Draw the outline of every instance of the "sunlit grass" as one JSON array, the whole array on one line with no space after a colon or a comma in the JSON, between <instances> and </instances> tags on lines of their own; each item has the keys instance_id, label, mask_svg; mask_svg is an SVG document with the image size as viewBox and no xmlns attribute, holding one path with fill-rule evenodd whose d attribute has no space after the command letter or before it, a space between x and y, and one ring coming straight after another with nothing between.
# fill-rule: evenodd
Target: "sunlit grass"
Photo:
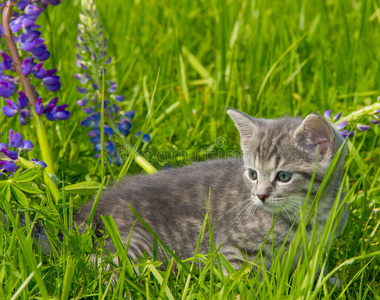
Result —
<instances>
[{"instance_id":1,"label":"sunlit grass","mask_svg":"<svg viewBox=\"0 0 380 300\"><path fill-rule=\"evenodd\" d=\"M108 40L108 54L114 59L105 76L119 83L117 93L127 96L121 110L136 110L132 135L145 125L153 140L140 148L140 153L159 170L166 162L170 166L187 165L193 160L222 157L239 148L237 131L225 112L225 107L235 108L257 117L272 118L307 114L332 109L334 114L340 111L345 115L375 101L380 93L378 82L380 51L378 45L380 34L379 3L367 1L249 1L204 0L196 1L111 0L97 2L100 20L104 28L104 35ZM42 256L40 248L32 245L29 226L24 230L11 230L0 228L0 299L30 299L34 297L65 299L118 299L123 298L206 299L314 299L319 298L376 299L380 298L379 237L380 216L373 210L380 207L380 158L379 127L372 126L368 132L359 134L350 142L343 185L350 214L346 228L323 255L327 240L315 240L308 245L303 239L302 227L296 238L309 260L299 263L293 273L290 269L294 247L282 259L279 255L267 272L261 262L244 262L240 270L235 271L226 259L214 248L208 253L198 253L184 263L174 258L168 258L166 270L159 267L160 263L151 258L144 258L137 262L129 262L112 220L108 219L107 228L114 241L121 262L117 267L99 240L91 260L91 229L81 233L71 223L74 205L93 197L88 195L71 195L67 191L65 199L54 208L42 203L42 208L32 207L29 212L41 210L39 216L53 229L60 226L64 237L62 242L56 238L57 232L49 234L54 245L50 256ZM47 123L47 132L59 169L60 187L91 180L109 184L121 174L142 172L136 162L124 168L113 166L112 175L102 179L86 130L77 124L85 115L75 103L80 98L73 75L75 67L75 47L80 8L76 1L64 1L60 6L50 8L40 21L44 29L42 34L52 55L46 68L58 67L62 85L58 96L68 104L73 116L67 122ZM21 128L15 118L9 119L0 114L1 142L6 138L6 132L13 127L37 145L32 129ZM328 273L341 279L341 288L334 287L328 280ZM38 157L38 147L34 147L28 158ZM250 272L254 263L258 265L258 273ZM218 137L225 137L221 146L215 142ZM205 219L202 234L210 229ZM328 271L318 275L319 267ZM153 112L154 116L147 121L145 117ZM164 159L158 153L168 153ZM157 236L157 251L161 251ZM328 230L335 225L329 221Z\"/></svg>"}]
</instances>

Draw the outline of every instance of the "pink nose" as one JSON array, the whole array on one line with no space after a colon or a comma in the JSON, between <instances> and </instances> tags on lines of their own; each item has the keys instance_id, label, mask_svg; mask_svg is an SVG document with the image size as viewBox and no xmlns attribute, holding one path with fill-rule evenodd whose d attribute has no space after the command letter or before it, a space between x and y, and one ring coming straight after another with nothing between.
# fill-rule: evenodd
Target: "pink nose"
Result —
<instances>
[{"instance_id":1,"label":"pink nose","mask_svg":"<svg viewBox=\"0 0 380 300\"><path fill-rule=\"evenodd\" d=\"M266 202L264 201L268 198L269 194L265 194L267 195L257 195L257 196L262 202Z\"/></svg>"}]
</instances>

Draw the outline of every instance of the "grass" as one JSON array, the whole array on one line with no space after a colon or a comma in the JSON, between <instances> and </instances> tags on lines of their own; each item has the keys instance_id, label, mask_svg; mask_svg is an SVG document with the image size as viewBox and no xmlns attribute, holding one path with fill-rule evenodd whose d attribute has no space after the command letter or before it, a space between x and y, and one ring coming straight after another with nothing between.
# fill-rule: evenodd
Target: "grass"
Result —
<instances>
[{"instance_id":1,"label":"grass","mask_svg":"<svg viewBox=\"0 0 380 300\"><path fill-rule=\"evenodd\" d=\"M374 102L380 93L379 74L380 5L379 1L317 0L253 1L202 0L192 1L113 0L96 2L108 45L107 54L115 58L106 75L118 83L117 93L127 96L121 109L137 111L131 133L136 133L145 123L148 112L157 110L146 126L153 139L139 150L158 170L166 163L172 166L186 165L192 161L226 156L239 149L237 131L225 112L225 107L233 107L256 117L273 118L289 115L305 116L310 113L332 109L334 114L343 111L343 116ZM29 226L23 231L0 227L0 299L29 299L33 298L78 299L160 298L175 299L302 299L336 298L357 299L380 299L379 248L379 212L373 210L380 207L380 142L380 128L373 126L368 132L359 134L351 141L344 184L350 216L345 230L330 247L327 255L323 256L326 240L305 244L301 228L297 238L309 260L299 264L292 275L288 265L295 253L290 250L287 259L276 258L270 271L264 273L259 262L259 272L251 273L252 262L247 263L238 271L234 271L224 257L213 249L207 254L198 254L186 264L173 258L168 260L166 271L159 270L157 261L146 258L138 262L139 276L133 272L122 245L118 241L118 232L111 219L107 220L108 229L117 247L121 263L118 269L100 245L95 252L101 259L95 261L85 252L91 249L91 231L80 234L71 225L73 204L83 201L91 196L67 193L55 207L49 194L39 203L24 211L37 214L54 232L58 227L64 234L63 243L50 234L55 244L50 257L43 256L39 247L33 246ZM52 7L40 19L47 45L52 55L46 67L58 67L62 85L59 95L61 101L69 104L72 115L68 122L46 123L48 135L58 167L57 171L60 187L90 180L107 183L117 178L122 169L112 166L112 176L106 168L107 179L102 177L92 153L92 146L86 136L87 130L77 124L85 115L75 103L80 98L73 75L75 67L75 46L80 8L77 1L64 1L60 6ZM14 117L10 119L0 114L1 141L6 142L6 132L12 128L37 145L32 128L22 128ZM334 270L343 283L340 289L331 285L323 274L314 281L318 267ZM142 169L133 162L127 173L139 173ZM28 158L40 157L36 146ZM202 229L209 230L207 218ZM223 275L221 265L230 272ZM196 268L203 261L204 269ZM87 186L89 194L95 190Z\"/></svg>"}]
</instances>

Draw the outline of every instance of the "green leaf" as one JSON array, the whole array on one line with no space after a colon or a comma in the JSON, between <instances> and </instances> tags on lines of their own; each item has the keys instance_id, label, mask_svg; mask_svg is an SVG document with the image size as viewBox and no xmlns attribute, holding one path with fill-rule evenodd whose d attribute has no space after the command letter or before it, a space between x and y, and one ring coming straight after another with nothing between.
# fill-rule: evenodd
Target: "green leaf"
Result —
<instances>
[{"instance_id":1,"label":"green leaf","mask_svg":"<svg viewBox=\"0 0 380 300\"><path fill-rule=\"evenodd\" d=\"M162 287L160 293L160 298L163 296L163 292L165 292L168 298L169 299L174 300L174 297L171 292L167 284L168 277L166 278L165 276L165 281L159 272L153 264L149 263L148 262L147 266L153 275ZM174 260L173 257L172 257L170 261L170 267L172 266ZM166 274L170 274L170 270L171 268L169 268L166 273Z\"/></svg>"},{"instance_id":2,"label":"green leaf","mask_svg":"<svg viewBox=\"0 0 380 300\"><path fill-rule=\"evenodd\" d=\"M33 183L29 182L26 182L21 184L19 183L13 183L13 185L24 192L33 194L37 194L42 193L42 191L36 187Z\"/></svg>"},{"instance_id":3,"label":"green leaf","mask_svg":"<svg viewBox=\"0 0 380 300\"><path fill-rule=\"evenodd\" d=\"M9 202L11 198L10 185L10 183L6 181L2 181L0 187L0 194Z\"/></svg>"},{"instance_id":4,"label":"green leaf","mask_svg":"<svg viewBox=\"0 0 380 300\"><path fill-rule=\"evenodd\" d=\"M135 278L136 276L134 272L133 266L130 260L124 247L122 239L121 239L119 231L114 220L111 216L104 216L102 215L101 217L105 227L110 236L117 253L120 261L121 261L123 266L127 272L129 278Z\"/></svg>"},{"instance_id":5,"label":"green leaf","mask_svg":"<svg viewBox=\"0 0 380 300\"><path fill-rule=\"evenodd\" d=\"M42 174L42 169L40 168L34 168L26 170L25 171L12 177L12 181L21 182L29 182L33 180L41 174Z\"/></svg>"},{"instance_id":6,"label":"green leaf","mask_svg":"<svg viewBox=\"0 0 380 300\"><path fill-rule=\"evenodd\" d=\"M97 192L101 186L101 183L94 181L85 181L83 182L82 182L71 185L65 187L65 191L66 191L73 194L86 195L92 194Z\"/></svg>"},{"instance_id":7,"label":"green leaf","mask_svg":"<svg viewBox=\"0 0 380 300\"><path fill-rule=\"evenodd\" d=\"M24 206L29 207L29 202L27 198L24 193L17 188L13 185L10 185L13 196L15 197L18 202Z\"/></svg>"}]
</instances>

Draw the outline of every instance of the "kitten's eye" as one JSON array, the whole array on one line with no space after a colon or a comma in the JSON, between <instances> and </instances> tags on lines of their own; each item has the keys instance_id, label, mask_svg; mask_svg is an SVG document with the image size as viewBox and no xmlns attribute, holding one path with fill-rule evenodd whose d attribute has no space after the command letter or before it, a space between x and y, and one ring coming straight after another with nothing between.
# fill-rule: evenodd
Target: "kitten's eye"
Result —
<instances>
[{"instance_id":1,"label":"kitten's eye","mask_svg":"<svg viewBox=\"0 0 380 300\"><path fill-rule=\"evenodd\" d=\"M290 181L290 180L292 177L292 172L282 171L281 171L277 173L277 177L276 178L277 180L282 182L286 182Z\"/></svg>"},{"instance_id":2,"label":"kitten's eye","mask_svg":"<svg viewBox=\"0 0 380 300\"><path fill-rule=\"evenodd\" d=\"M248 172L248 174L251 180L257 180L257 172L255 170L251 169L249 169Z\"/></svg>"}]
</instances>

